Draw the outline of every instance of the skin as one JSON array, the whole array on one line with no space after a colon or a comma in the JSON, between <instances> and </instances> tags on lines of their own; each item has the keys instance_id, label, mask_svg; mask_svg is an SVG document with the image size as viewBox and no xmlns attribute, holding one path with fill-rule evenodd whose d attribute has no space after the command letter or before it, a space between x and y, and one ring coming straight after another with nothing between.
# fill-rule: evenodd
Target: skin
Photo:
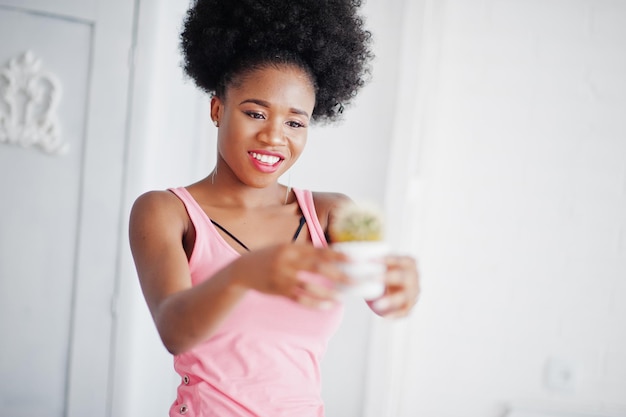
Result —
<instances>
[{"instance_id":1,"label":"skin","mask_svg":"<svg viewBox=\"0 0 626 417\"><path fill-rule=\"evenodd\" d=\"M331 284L349 284L350 280L337 268L336 263L345 260L344 256L327 248L313 248L306 224L296 242L291 241L302 214L294 196L277 179L295 163L305 147L310 119L315 103L315 91L307 74L296 66L265 66L239 78L226 89L224 97L213 97L211 103L211 118L219 124L217 144L218 152L216 167L210 175L187 188L209 217L229 230L250 248L250 253L226 236L222 235L241 256L200 284L192 287L188 263L195 241L195 230L181 201L169 191L152 191L144 194L136 200L131 212L129 233L131 248L143 293L163 343L171 354L181 354L210 337L248 290L286 297L309 308L329 308L340 296L334 288L299 280L299 271L308 271L324 275ZM390 256L383 261L387 264L386 292L380 299L368 302L373 311L384 317L399 317L407 315L415 303L419 292L418 275L414 258ZM321 225L325 230L332 219L333 208L349 199L345 195L332 193L314 193L315 204ZM277 155L281 158L276 170L269 172L251 157L251 152Z\"/></svg>"}]
</instances>

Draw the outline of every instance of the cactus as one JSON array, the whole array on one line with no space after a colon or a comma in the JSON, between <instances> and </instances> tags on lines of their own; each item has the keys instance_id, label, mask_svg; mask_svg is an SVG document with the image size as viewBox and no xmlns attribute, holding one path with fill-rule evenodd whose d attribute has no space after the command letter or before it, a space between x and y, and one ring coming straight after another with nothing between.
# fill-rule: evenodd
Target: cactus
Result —
<instances>
[{"instance_id":1,"label":"cactus","mask_svg":"<svg viewBox=\"0 0 626 417\"><path fill-rule=\"evenodd\" d=\"M339 206L333 213L329 227L330 238L333 243L353 241L379 241L383 239L383 226L382 213L375 207L371 205L358 205L351 202Z\"/></svg>"}]
</instances>

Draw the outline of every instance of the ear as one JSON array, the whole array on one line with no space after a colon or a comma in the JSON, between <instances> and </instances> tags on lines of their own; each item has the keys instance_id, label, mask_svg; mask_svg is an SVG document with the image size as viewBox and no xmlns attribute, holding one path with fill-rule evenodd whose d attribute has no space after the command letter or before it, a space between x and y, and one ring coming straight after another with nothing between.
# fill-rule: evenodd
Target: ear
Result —
<instances>
[{"instance_id":1,"label":"ear","mask_svg":"<svg viewBox=\"0 0 626 417\"><path fill-rule=\"evenodd\" d=\"M212 96L210 105L211 111L211 119L215 122L219 122L221 116L223 103L221 99L216 96Z\"/></svg>"}]
</instances>

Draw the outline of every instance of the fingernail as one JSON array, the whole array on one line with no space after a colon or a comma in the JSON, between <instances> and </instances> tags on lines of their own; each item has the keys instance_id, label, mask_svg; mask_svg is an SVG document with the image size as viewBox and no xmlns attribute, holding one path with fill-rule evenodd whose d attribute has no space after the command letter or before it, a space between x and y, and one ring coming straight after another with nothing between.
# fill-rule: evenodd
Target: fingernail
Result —
<instances>
[{"instance_id":1,"label":"fingernail","mask_svg":"<svg viewBox=\"0 0 626 417\"><path fill-rule=\"evenodd\" d=\"M318 304L318 307L323 310L327 310L331 309L334 305L335 303L331 301L325 301Z\"/></svg>"}]
</instances>

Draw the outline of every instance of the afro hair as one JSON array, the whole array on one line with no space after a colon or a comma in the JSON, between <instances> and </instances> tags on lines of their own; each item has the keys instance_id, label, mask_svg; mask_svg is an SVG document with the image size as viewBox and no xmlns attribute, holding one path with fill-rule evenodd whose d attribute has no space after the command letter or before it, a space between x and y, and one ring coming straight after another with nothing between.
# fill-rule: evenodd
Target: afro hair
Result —
<instances>
[{"instance_id":1,"label":"afro hair","mask_svg":"<svg viewBox=\"0 0 626 417\"><path fill-rule=\"evenodd\" d=\"M333 121L339 118L344 108L368 80L370 70L369 63L373 56L370 49L371 33L364 29L363 19L358 15L361 0L194 0L185 18L181 38L184 70L200 88L210 94L223 95L227 86L245 73L269 64L296 64L311 76L316 92L316 102L312 118L317 121Z\"/></svg>"}]
</instances>

